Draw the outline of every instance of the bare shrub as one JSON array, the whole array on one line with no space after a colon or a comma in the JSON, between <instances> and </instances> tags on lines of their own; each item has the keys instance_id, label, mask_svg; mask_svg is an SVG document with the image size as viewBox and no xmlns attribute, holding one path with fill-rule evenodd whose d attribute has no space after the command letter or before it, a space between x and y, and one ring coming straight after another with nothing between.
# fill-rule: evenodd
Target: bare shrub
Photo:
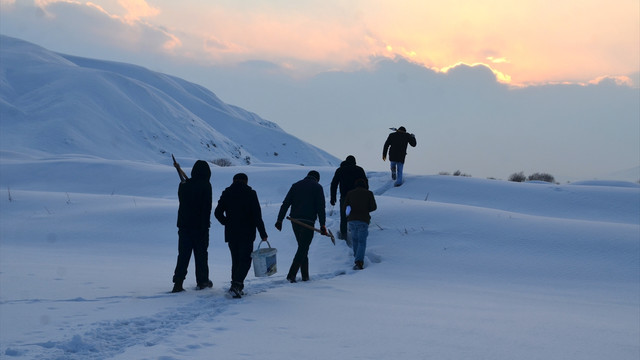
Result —
<instances>
[{"instance_id":1,"label":"bare shrub","mask_svg":"<svg viewBox=\"0 0 640 360\"><path fill-rule=\"evenodd\" d=\"M553 176L549 174L545 173L534 173L528 177L528 181L542 181L551 183L555 183L555 180Z\"/></svg>"},{"instance_id":2,"label":"bare shrub","mask_svg":"<svg viewBox=\"0 0 640 360\"><path fill-rule=\"evenodd\" d=\"M454 176L471 177L471 175L469 174L463 173L459 170L458 170L454 172L453 175Z\"/></svg>"},{"instance_id":3,"label":"bare shrub","mask_svg":"<svg viewBox=\"0 0 640 360\"><path fill-rule=\"evenodd\" d=\"M516 182L523 182L526 180L526 176L525 176L523 171L520 172L511 174L508 179L509 181Z\"/></svg>"},{"instance_id":4,"label":"bare shrub","mask_svg":"<svg viewBox=\"0 0 640 360\"><path fill-rule=\"evenodd\" d=\"M220 167L229 167L233 165L232 161L227 158L219 158L213 160L212 163Z\"/></svg>"}]
</instances>

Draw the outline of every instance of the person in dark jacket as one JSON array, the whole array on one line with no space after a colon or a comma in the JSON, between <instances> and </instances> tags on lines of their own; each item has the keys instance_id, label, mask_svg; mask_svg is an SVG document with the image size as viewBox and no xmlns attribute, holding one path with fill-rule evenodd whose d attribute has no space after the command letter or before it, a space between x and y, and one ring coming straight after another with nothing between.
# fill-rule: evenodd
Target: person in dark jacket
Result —
<instances>
[{"instance_id":1,"label":"person in dark jacket","mask_svg":"<svg viewBox=\"0 0 640 360\"><path fill-rule=\"evenodd\" d=\"M319 184L320 176L317 171L311 170L304 179L293 184L284 199L279 212L275 226L280 232L282 228L282 222L285 217L287 211L291 206L290 217L314 226L317 217L319 221L323 236L327 234L326 226L325 201L323 187ZM295 283L298 271L300 269L303 281L309 281L309 269L308 252L314 233L314 231L292 222L292 228L296 238L298 245L297 251L293 259L287 278L289 282Z\"/></svg>"},{"instance_id":2,"label":"person in dark jacket","mask_svg":"<svg viewBox=\"0 0 640 360\"><path fill-rule=\"evenodd\" d=\"M338 185L340 190L340 230L337 238L345 240L351 248L351 244L348 235L347 221L344 203L347 193L355 188L355 183L356 179L366 179L366 173L361 167L356 165L356 158L350 154L341 164L339 168L335 171L334 176L331 182L330 193L330 202L332 206L336 204Z\"/></svg>"},{"instance_id":3,"label":"person in dark jacket","mask_svg":"<svg viewBox=\"0 0 640 360\"><path fill-rule=\"evenodd\" d=\"M211 172L209 166L206 161L198 160L194 165L191 172L191 178L180 183L178 191L179 204L177 224L179 237L177 264L174 273L173 280L174 286L172 292L183 292L183 282L186 277L187 271L192 252L195 261L197 288L202 289L214 286L209 278L208 255L210 219L212 207L212 190L210 182Z\"/></svg>"},{"instance_id":4,"label":"person in dark jacket","mask_svg":"<svg viewBox=\"0 0 640 360\"><path fill-rule=\"evenodd\" d=\"M364 259L368 234L368 227L371 219L370 212L375 211L377 207L374 194L366 188L366 179L358 179L356 182L356 188L348 193L345 200L345 204L348 215L348 225L352 240L355 261L354 270L360 270L364 268Z\"/></svg>"},{"instance_id":5,"label":"person in dark jacket","mask_svg":"<svg viewBox=\"0 0 640 360\"><path fill-rule=\"evenodd\" d=\"M229 292L236 298L240 298L243 293L244 281L251 266L251 254L256 236L256 228L263 242L268 238L262 217L260 204L256 192L248 184L248 176L243 173L238 173L233 178L233 183L223 191L214 212L216 218L225 228L225 240L228 244L232 260L231 286Z\"/></svg>"},{"instance_id":6,"label":"person in dark jacket","mask_svg":"<svg viewBox=\"0 0 640 360\"><path fill-rule=\"evenodd\" d=\"M414 134L407 133L405 128L401 126L394 132L388 135L388 138L384 144L382 157L383 161L386 161L387 152L389 149L389 156L392 178L395 182L394 186L398 186L402 185L403 181L402 177L404 164L406 155L407 146L411 144L412 148L416 146L416 139Z\"/></svg>"}]
</instances>

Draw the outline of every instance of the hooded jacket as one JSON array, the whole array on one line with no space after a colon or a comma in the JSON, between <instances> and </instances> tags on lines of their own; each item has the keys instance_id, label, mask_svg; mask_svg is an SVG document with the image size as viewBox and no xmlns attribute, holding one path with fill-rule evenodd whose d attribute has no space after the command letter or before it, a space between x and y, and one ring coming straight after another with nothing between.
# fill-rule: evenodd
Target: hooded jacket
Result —
<instances>
[{"instance_id":1,"label":"hooded jacket","mask_svg":"<svg viewBox=\"0 0 640 360\"><path fill-rule=\"evenodd\" d=\"M211 172L209 166L206 161L198 160L194 165L191 172L191 178L180 184L178 189L179 207L178 212L177 227L181 229L208 229L210 226L210 218L212 207L212 188L210 182Z\"/></svg>"},{"instance_id":2,"label":"hooded jacket","mask_svg":"<svg viewBox=\"0 0 640 360\"><path fill-rule=\"evenodd\" d=\"M339 186L341 198L345 197L349 191L355 188L355 181L361 178L367 180L366 173L361 167L356 165L356 159L352 156L348 156L345 161L342 162L340 166L335 172L331 183L330 190L331 202L335 203L337 195L338 184Z\"/></svg>"}]
</instances>

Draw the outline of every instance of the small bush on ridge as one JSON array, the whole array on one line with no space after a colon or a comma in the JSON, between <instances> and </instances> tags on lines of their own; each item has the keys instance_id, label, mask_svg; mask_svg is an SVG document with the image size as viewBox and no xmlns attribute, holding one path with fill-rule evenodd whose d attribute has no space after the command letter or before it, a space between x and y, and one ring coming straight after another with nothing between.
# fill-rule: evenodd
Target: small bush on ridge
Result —
<instances>
[{"instance_id":1,"label":"small bush on ridge","mask_svg":"<svg viewBox=\"0 0 640 360\"><path fill-rule=\"evenodd\" d=\"M509 181L518 182L523 182L526 180L526 176L525 176L523 171L520 172L511 174L508 179Z\"/></svg>"},{"instance_id":2,"label":"small bush on ridge","mask_svg":"<svg viewBox=\"0 0 640 360\"><path fill-rule=\"evenodd\" d=\"M219 158L213 160L212 163L220 167L228 167L233 165L232 161L226 158Z\"/></svg>"},{"instance_id":3,"label":"small bush on ridge","mask_svg":"<svg viewBox=\"0 0 640 360\"><path fill-rule=\"evenodd\" d=\"M528 181L542 181L551 183L555 183L555 180L553 176L549 174L545 173L534 173L528 177Z\"/></svg>"}]
</instances>

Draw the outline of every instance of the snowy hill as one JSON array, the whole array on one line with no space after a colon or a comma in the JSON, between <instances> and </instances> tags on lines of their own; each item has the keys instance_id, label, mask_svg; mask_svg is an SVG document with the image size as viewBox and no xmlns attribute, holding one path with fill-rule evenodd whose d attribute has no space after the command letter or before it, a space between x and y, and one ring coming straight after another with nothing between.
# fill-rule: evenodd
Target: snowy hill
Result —
<instances>
[{"instance_id":1,"label":"snowy hill","mask_svg":"<svg viewBox=\"0 0 640 360\"><path fill-rule=\"evenodd\" d=\"M0 150L31 154L81 154L111 159L141 160L165 163L171 152L183 158L212 160L226 159L235 164L244 164L264 162L315 165L338 165L339 161L333 156L286 133L274 123L263 119L255 114L223 102L207 89L180 79L132 65L88 59L54 53L32 44L10 37L0 36Z\"/></svg>"}]
</instances>

